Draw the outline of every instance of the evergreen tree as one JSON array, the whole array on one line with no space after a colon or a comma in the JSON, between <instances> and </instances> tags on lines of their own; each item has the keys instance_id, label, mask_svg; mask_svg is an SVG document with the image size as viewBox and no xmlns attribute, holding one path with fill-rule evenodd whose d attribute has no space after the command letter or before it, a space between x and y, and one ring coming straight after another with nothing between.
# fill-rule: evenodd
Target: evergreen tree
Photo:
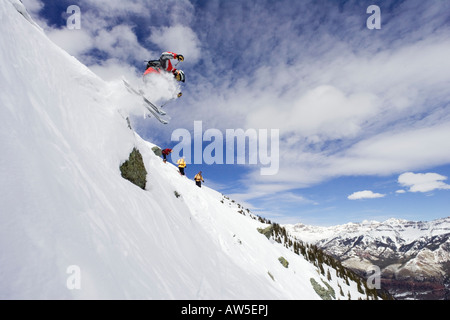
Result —
<instances>
[{"instance_id":1,"label":"evergreen tree","mask_svg":"<svg viewBox=\"0 0 450 320\"><path fill-rule=\"evenodd\" d=\"M338 286L340 290L340 294L341 296L345 296L342 288L340 284L338 284Z\"/></svg>"},{"instance_id":2,"label":"evergreen tree","mask_svg":"<svg viewBox=\"0 0 450 320\"><path fill-rule=\"evenodd\" d=\"M364 291L361 286L361 282L359 278L357 280L356 278L357 285L357 289L359 293L364 294Z\"/></svg>"}]
</instances>

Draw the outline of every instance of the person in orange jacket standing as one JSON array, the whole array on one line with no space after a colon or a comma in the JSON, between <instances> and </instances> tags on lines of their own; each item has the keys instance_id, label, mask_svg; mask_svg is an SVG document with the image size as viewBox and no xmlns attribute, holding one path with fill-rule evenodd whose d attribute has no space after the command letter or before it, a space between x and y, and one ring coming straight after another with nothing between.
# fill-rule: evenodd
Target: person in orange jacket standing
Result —
<instances>
[{"instance_id":1,"label":"person in orange jacket standing","mask_svg":"<svg viewBox=\"0 0 450 320\"><path fill-rule=\"evenodd\" d=\"M185 175L185 171L184 171L186 167L186 162L183 156L182 158L180 158L177 162L180 174L183 176Z\"/></svg>"},{"instance_id":2,"label":"person in orange jacket standing","mask_svg":"<svg viewBox=\"0 0 450 320\"><path fill-rule=\"evenodd\" d=\"M202 172L201 170L198 174L197 172L197 175L195 175L194 179L196 183L197 186L201 188L201 183L205 181L204 180L202 176Z\"/></svg>"}]
</instances>

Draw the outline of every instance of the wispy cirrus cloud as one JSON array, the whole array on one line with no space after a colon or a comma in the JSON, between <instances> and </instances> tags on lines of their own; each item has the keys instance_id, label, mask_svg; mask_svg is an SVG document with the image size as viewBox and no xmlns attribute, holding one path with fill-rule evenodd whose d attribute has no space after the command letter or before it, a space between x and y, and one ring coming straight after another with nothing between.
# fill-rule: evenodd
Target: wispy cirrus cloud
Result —
<instances>
[{"instance_id":1,"label":"wispy cirrus cloud","mask_svg":"<svg viewBox=\"0 0 450 320\"><path fill-rule=\"evenodd\" d=\"M289 185L307 187L338 176L363 175L387 175L429 166L446 164L450 162L449 127L450 75L445 70L449 69L450 42L446 34L449 29L444 16L434 7L409 2L399 4L395 11L390 13L383 31L379 34L370 33L362 28L355 28L347 34L350 24L365 16L345 15L341 10L343 22L339 22L337 15L326 9L317 16L327 15L328 20L336 24L336 28L314 27L314 8L303 16L310 26L301 25L302 32L291 32L288 39L281 39L268 32L263 32L262 38L272 54L277 56L265 61L259 58L268 54L254 49L259 47L250 40L245 55L250 52L255 54L255 67L235 82L232 76L223 79L227 84L223 99L214 101L218 110L226 109L240 126L247 128L279 128L281 132L280 170L278 176L260 177L257 171L248 175L243 181L251 191L262 183ZM279 31L288 26L293 29L301 26L294 21L275 20L281 24L272 30ZM417 30L409 19L420 10L419 19L425 28ZM219 120L209 120L216 125L231 125L224 117ZM205 107L213 103L212 99L205 97ZM266 26L276 19L269 19ZM242 39L247 39L244 31Z\"/></svg>"}]
</instances>

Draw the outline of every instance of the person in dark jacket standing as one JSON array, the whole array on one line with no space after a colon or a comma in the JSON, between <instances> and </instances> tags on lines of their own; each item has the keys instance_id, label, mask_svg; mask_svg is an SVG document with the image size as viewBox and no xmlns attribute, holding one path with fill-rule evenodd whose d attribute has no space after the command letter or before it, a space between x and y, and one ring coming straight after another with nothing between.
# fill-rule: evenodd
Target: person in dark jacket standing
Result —
<instances>
[{"instance_id":1,"label":"person in dark jacket standing","mask_svg":"<svg viewBox=\"0 0 450 320\"><path fill-rule=\"evenodd\" d=\"M172 149L167 148L163 150L162 149L163 162L166 163L167 161L167 157L171 152L172 154Z\"/></svg>"}]
</instances>

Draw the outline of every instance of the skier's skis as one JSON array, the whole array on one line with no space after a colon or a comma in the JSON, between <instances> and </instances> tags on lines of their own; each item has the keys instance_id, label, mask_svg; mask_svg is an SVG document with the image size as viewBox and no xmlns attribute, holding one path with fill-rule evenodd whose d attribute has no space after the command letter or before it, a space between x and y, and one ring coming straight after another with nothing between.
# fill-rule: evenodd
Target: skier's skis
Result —
<instances>
[{"instance_id":1,"label":"skier's skis","mask_svg":"<svg viewBox=\"0 0 450 320\"><path fill-rule=\"evenodd\" d=\"M152 113L152 114L159 122L163 124L167 124L169 123L168 121L163 119L155 112L150 108L146 106L145 106L148 110L148 111Z\"/></svg>"},{"instance_id":2,"label":"skier's skis","mask_svg":"<svg viewBox=\"0 0 450 320\"><path fill-rule=\"evenodd\" d=\"M169 122L161 118L160 115L164 115L166 114L165 112L161 113L160 113L154 109L154 105L140 93L133 88L124 80L123 81L126 86L127 90L131 93L133 93L142 97L146 103L147 104L143 106L161 123L164 124L168 124Z\"/></svg>"},{"instance_id":3,"label":"skier's skis","mask_svg":"<svg viewBox=\"0 0 450 320\"><path fill-rule=\"evenodd\" d=\"M157 113L160 115L166 115L166 113L167 112L163 111L146 98L143 93L140 92L133 88L127 81L123 79L125 86L135 94L141 96L146 103Z\"/></svg>"}]
</instances>

